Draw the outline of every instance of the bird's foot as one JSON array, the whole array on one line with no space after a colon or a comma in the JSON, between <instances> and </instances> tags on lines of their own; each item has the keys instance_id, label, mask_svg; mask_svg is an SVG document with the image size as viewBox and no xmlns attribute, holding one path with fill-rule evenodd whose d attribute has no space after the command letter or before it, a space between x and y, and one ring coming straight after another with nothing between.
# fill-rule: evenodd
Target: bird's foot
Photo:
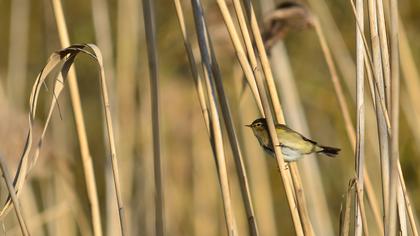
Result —
<instances>
[{"instance_id":1,"label":"bird's foot","mask_svg":"<svg viewBox=\"0 0 420 236\"><path fill-rule=\"evenodd\" d=\"M289 170L289 165L286 161L283 167L284 168L284 172L285 171ZM280 172L280 168L281 167L277 166L278 172Z\"/></svg>"}]
</instances>

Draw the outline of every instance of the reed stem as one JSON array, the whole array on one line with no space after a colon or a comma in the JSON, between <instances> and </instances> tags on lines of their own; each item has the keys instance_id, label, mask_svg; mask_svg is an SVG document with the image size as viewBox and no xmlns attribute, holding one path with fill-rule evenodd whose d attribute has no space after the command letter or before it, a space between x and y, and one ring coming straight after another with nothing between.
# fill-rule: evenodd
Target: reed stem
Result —
<instances>
[{"instance_id":1,"label":"reed stem","mask_svg":"<svg viewBox=\"0 0 420 236\"><path fill-rule=\"evenodd\" d=\"M72 67L68 74L68 78L71 102L73 110L78 138L81 154L88 196L91 208L91 213L94 235L99 236L103 235L102 231L101 218L96 183L92 161L86 131L78 86L77 79L74 67ZM60 0L52 0L53 9L56 20L61 46L66 47L70 46L70 42L62 5Z\"/></svg>"},{"instance_id":2,"label":"reed stem","mask_svg":"<svg viewBox=\"0 0 420 236\"><path fill-rule=\"evenodd\" d=\"M164 182L160 142L160 132L159 121L160 117L159 112L159 85L158 64L156 42L155 12L154 1L153 0L143 0L143 10L147 48L149 67L149 72L151 95L151 103L153 142L154 170L154 178L156 195L155 196L155 225L156 235L161 236L165 235L165 214L164 185L163 180Z\"/></svg>"}]
</instances>

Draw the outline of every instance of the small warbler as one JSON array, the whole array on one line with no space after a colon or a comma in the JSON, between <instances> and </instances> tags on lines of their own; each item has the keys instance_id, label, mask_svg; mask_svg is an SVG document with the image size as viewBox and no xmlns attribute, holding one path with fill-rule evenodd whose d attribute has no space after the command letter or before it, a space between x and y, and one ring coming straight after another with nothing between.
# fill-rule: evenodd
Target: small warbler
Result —
<instances>
[{"instance_id":1,"label":"small warbler","mask_svg":"<svg viewBox=\"0 0 420 236\"><path fill-rule=\"evenodd\" d=\"M324 146L318 144L314 141L307 138L297 132L282 124L276 124L275 126L281 149L285 161L289 162L291 161L295 161L304 157L304 155L315 153L321 153L326 155L330 157L335 157L341 149L337 148ZM245 126L252 128L254 134L257 138L260 144L266 152L275 157L273 146L270 137L267 124L265 118L259 118L251 124Z\"/></svg>"}]
</instances>

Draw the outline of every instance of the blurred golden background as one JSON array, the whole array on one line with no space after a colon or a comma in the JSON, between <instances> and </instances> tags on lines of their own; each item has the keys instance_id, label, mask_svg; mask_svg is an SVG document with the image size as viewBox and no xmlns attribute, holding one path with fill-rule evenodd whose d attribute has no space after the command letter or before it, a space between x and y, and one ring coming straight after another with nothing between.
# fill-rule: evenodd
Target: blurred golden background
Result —
<instances>
[{"instance_id":1,"label":"blurred golden background","mask_svg":"<svg viewBox=\"0 0 420 236\"><path fill-rule=\"evenodd\" d=\"M62 7L71 43L94 43L101 49L104 59L104 67L110 96L122 195L125 208L127 235L156 235L155 222L155 201L150 82L142 1L117 0L68 1L62 0ZM156 0L156 31L158 56L160 129L165 227L166 235L227 235L222 201L215 161L184 46L174 3L169 1ZM316 235L338 235L341 208L344 203L349 180L355 176L355 159L328 69L315 29L290 30L286 37L273 48L280 53L271 55L271 62L287 125L322 144L342 148L339 158L309 157L298 162L310 218ZM45 65L50 54L62 48L54 7L55 0L6 0L0 2L0 137L0 154L6 162L13 177L16 171L28 131L29 95L37 75ZM59 108L54 111L37 163L29 174L19 199L31 235L93 235L90 208L69 92L66 87L58 100ZM242 150L254 208L260 235L290 235L294 233L293 224L276 161L263 152L250 129L244 126L260 116L251 92L245 81L226 27L216 2L203 0L204 12L222 76L223 82ZM420 214L420 175L417 170L420 163L419 93L417 67L420 57L419 27L420 1L399 1L401 70L399 151L402 169L415 216ZM76 60L76 70L86 129L96 182L102 228L104 235L120 235L120 230L107 135L103 113L97 67L90 57L81 54ZM342 83L354 126L356 122L355 95L356 91L355 42L356 25L350 1L310 0L303 3L319 18ZM381 181L376 119L366 82L366 154L366 162L377 198L381 202ZM223 128L227 168L236 221L239 235L250 235L234 161L224 127ZM48 112L52 91L50 85L41 89L42 95L34 126L34 147L36 145ZM200 59L190 0L182 3L188 35L191 40L196 58ZM20 230L13 210L1 222L0 235L20 235ZM264 15L274 4L269 0L253 1L260 25ZM371 235L380 235L371 210L366 210ZM2 181L1 202L7 201L8 192ZM366 21L365 30L370 31Z\"/></svg>"}]
</instances>

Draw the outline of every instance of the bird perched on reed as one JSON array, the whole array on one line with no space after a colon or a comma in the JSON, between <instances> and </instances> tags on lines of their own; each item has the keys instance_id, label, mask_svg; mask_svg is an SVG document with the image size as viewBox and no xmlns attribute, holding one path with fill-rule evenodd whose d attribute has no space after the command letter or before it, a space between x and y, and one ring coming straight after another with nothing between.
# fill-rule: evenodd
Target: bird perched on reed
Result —
<instances>
[{"instance_id":1,"label":"bird perched on reed","mask_svg":"<svg viewBox=\"0 0 420 236\"><path fill-rule=\"evenodd\" d=\"M316 142L305 137L297 132L282 124L277 124L275 126L281 149L285 161L289 162L298 160L302 158L307 154L318 153L324 154L330 157L336 157L336 156L340 150L339 148L324 146L320 145ZM265 118L259 118L251 124L245 126L252 128L254 134L257 138L260 144L266 152L273 156L275 156L273 147L269 133L267 123Z\"/></svg>"}]
</instances>

